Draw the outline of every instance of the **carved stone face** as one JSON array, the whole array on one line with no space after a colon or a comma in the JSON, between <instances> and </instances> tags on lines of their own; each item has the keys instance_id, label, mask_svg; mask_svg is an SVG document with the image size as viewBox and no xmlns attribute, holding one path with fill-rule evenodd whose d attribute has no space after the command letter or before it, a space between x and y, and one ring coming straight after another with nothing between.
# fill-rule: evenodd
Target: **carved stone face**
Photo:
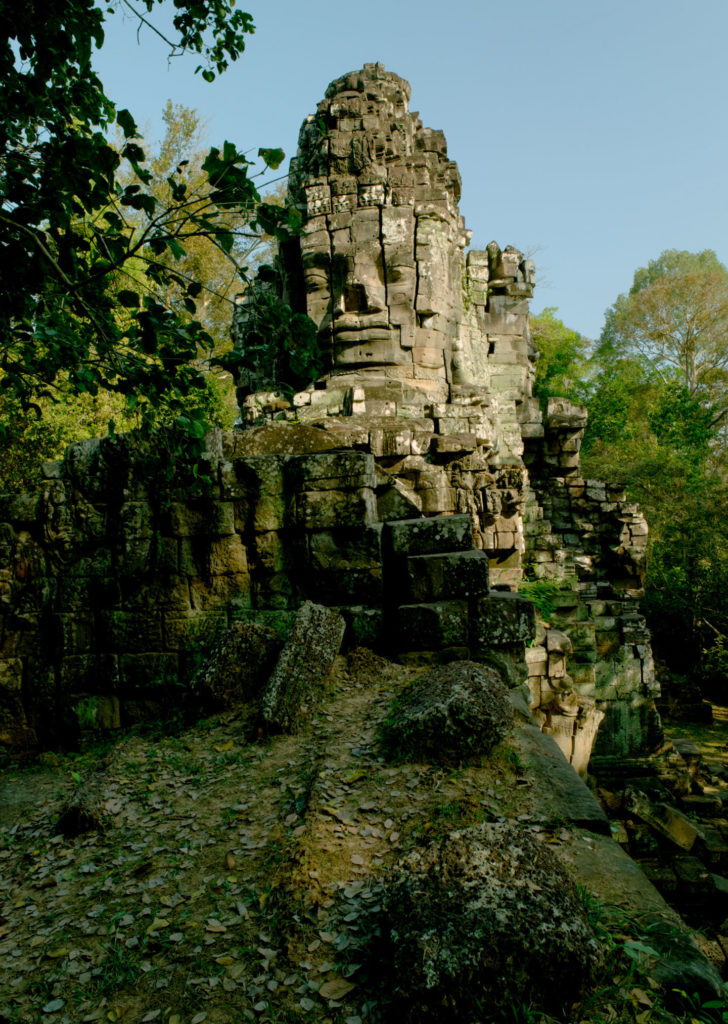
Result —
<instances>
[{"instance_id":1,"label":"carved stone face","mask_svg":"<svg viewBox=\"0 0 728 1024\"><path fill-rule=\"evenodd\" d=\"M459 178L455 165L447 159L443 134L424 130L416 115L408 113L409 85L378 65L370 65L331 84L315 118L309 118L302 129L299 154L291 170L290 195L307 211L301 249L306 311L317 325L321 347L330 352L333 370L374 367L402 367L402 375L447 379L461 312L464 228L457 209Z\"/></svg>"}]
</instances>

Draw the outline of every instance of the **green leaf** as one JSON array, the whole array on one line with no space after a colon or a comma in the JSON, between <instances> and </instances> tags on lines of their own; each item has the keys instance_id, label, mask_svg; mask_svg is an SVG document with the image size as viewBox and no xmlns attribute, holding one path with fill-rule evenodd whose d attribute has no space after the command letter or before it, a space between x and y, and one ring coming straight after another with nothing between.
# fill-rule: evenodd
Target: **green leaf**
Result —
<instances>
[{"instance_id":1,"label":"green leaf","mask_svg":"<svg viewBox=\"0 0 728 1024\"><path fill-rule=\"evenodd\" d=\"M258 151L258 155L262 158L268 167L274 170L278 168L285 158L285 154L283 150L279 148L272 149L268 148L260 148Z\"/></svg>"},{"instance_id":2,"label":"green leaf","mask_svg":"<svg viewBox=\"0 0 728 1024\"><path fill-rule=\"evenodd\" d=\"M120 305L126 308L133 308L135 309L139 307L139 296L137 292L126 289L118 292L116 298Z\"/></svg>"},{"instance_id":3,"label":"green leaf","mask_svg":"<svg viewBox=\"0 0 728 1024\"><path fill-rule=\"evenodd\" d=\"M130 112L126 109L122 109L117 112L117 122L123 131L126 138L135 137L139 136L137 126Z\"/></svg>"}]
</instances>

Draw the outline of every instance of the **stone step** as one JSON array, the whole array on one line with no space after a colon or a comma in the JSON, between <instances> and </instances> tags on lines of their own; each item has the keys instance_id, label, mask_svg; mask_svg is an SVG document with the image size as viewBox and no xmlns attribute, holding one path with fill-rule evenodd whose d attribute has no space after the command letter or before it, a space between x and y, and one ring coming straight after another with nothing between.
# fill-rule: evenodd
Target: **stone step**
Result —
<instances>
[{"instance_id":1,"label":"stone step","mask_svg":"<svg viewBox=\"0 0 728 1024\"><path fill-rule=\"evenodd\" d=\"M403 556L429 555L468 551L473 549L473 529L472 520L469 515L450 515L436 517L391 521L384 524L382 540L384 558L399 558Z\"/></svg>"},{"instance_id":2,"label":"stone step","mask_svg":"<svg viewBox=\"0 0 728 1024\"><path fill-rule=\"evenodd\" d=\"M468 602L464 600L452 600L435 602L401 605L396 610L396 646L398 650L409 651L422 651L433 650L443 647L467 647L469 643L469 623Z\"/></svg>"},{"instance_id":3,"label":"stone step","mask_svg":"<svg viewBox=\"0 0 728 1024\"><path fill-rule=\"evenodd\" d=\"M717 796L705 794L689 794L681 797L680 802L682 808L686 813L695 815L700 818L711 819L723 817L723 801Z\"/></svg>"},{"instance_id":4,"label":"stone step","mask_svg":"<svg viewBox=\"0 0 728 1024\"><path fill-rule=\"evenodd\" d=\"M407 558L403 583L407 603L417 603L479 596L489 593L489 559L484 552L474 549L469 551L452 552L441 554L415 555Z\"/></svg>"}]
</instances>

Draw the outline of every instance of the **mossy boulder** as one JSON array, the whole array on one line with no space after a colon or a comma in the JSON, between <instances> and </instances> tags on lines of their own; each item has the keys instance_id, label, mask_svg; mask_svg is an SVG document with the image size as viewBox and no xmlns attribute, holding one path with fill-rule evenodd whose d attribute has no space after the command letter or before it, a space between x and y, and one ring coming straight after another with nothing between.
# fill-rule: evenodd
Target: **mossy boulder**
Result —
<instances>
[{"instance_id":1,"label":"mossy boulder","mask_svg":"<svg viewBox=\"0 0 728 1024\"><path fill-rule=\"evenodd\" d=\"M455 661L428 672L402 694L395 703L382 729L383 744L390 755L402 755L440 763L455 763L488 753L509 731L513 723L513 713L506 686L496 669L471 661Z\"/></svg>"},{"instance_id":2,"label":"mossy boulder","mask_svg":"<svg viewBox=\"0 0 728 1024\"><path fill-rule=\"evenodd\" d=\"M456 832L404 857L385 892L382 961L385 965L386 985L392 996L392 1020L421 1024L476 1021L517 1004L558 1014L578 997L592 981L601 960L601 950L575 886L549 849L522 826L505 822L482 825Z\"/></svg>"}]
</instances>

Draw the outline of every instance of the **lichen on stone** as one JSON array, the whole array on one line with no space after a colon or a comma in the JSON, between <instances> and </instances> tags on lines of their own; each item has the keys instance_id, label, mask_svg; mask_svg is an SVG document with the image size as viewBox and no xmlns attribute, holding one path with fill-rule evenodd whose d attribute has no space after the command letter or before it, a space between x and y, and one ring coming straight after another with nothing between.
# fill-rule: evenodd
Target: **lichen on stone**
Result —
<instances>
[{"instance_id":1,"label":"lichen on stone","mask_svg":"<svg viewBox=\"0 0 728 1024\"><path fill-rule=\"evenodd\" d=\"M520 825L503 821L454 832L425 848L412 851L401 860L384 896L382 963L392 998L392 1019L423 1024L477 1019L515 1004L530 1006L549 1012L559 1012L572 1003L591 982L601 961L601 950L576 887L548 848Z\"/></svg>"}]
</instances>

